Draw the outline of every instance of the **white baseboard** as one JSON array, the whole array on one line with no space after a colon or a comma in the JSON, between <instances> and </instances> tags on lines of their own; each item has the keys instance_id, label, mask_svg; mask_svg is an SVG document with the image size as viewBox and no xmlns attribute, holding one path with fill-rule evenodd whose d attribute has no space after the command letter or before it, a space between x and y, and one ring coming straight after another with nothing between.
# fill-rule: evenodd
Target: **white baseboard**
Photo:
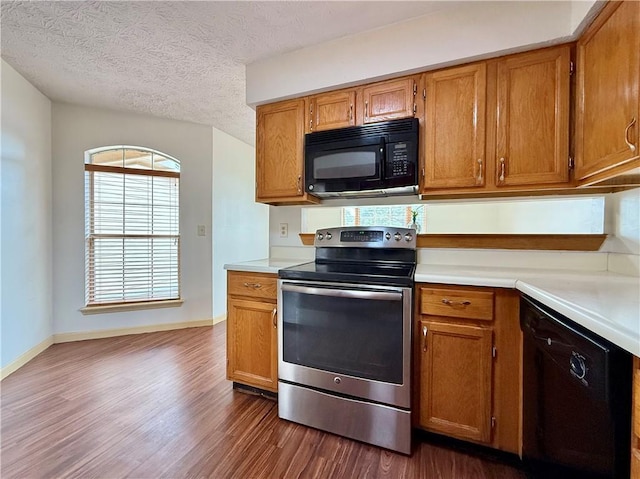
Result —
<instances>
[{"instance_id":1,"label":"white baseboard","mask_svg":"<svg viewBox=\"0 0 640 479\"><path fill-rule=\"evenodd\" d=\"M0 380L2 380L11 374L34 358L53 344L53 336L49 337L37 345L27 351L21 355L14 361L0 370Z\"/></svg>"},{"instance_id":2,"label":"white baseboard","mask_svg":"<svg viewBox=\"0 0 640 479\"><path fill-rule=\"evenodd\" d=\"M42 342L21 355L14 361L5 367L0 369L0 381L11 374L52 345L52 344L112 337L135 334L173 330L197 327L210 326L217 324L226 320L226 314L212 319L173 323L159 324L136 327L93 331L54 334Z\"/></svg>"},{"instance_id":3,"label":"white baseboard","mask_svg":"<svg viewBox=\"0 0 640 479\"><path fill-rule=\"evenodd\" d=\"M97 339L127 335L180 329L196 327L212 326L215 320L209 319L175 323L158 324L129 328L112 329L95 331L78 332L53 334L53 343L61 343L84 340Z\"/></svg>"}]
</instances>

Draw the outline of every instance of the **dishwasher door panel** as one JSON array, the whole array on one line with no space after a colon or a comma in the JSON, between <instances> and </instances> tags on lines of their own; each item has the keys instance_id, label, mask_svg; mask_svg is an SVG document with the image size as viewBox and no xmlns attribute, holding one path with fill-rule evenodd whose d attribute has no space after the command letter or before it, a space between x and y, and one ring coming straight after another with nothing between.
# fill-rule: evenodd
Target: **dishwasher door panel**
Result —
<instances>
[{"instance_id":1,"label":"dishwasher door panel","mask_svg":"<svg viewBox=\"0 0 640 479\"><path fill-rule=\"evenodd\" d=\"M541 478L570 477L627 478L629 473L631 373L631 355L554 311L524 296L521 302L521 326L523 333L523 459Z\"/></svg>"}]
</instances>

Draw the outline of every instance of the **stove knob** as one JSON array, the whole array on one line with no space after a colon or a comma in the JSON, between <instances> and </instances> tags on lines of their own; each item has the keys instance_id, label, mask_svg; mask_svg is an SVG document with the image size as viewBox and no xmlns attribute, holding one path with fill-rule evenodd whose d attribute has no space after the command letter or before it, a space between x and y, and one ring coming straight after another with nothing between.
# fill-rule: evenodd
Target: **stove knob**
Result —
<instances>
[{"instance_id":1,"label":"stove knob","mask_svg":"<svg viewBox=\"0 0 640 479\"><path fill-rule=\"evenodd\" d=\"M325 236L327 240L331 240L332 236L333 235L329 232L327 232Z\"/></svg>"},{"instance_id":2,"label":"stove knob","mask_svg":"<svg viewBox=\"0 0 640 479\"><path fill-rule=\"evenodd\" d=\"M405 236L405 241L410 242L413 238L411 234L409 233L408 232Z\"/></svg>"},{"instance_id":3,"label":"stove knob","mask_svg":"<svg viewBox=\"0 0 640 479\"><path fill-rule=\"evenodd\" d=\"M394 239L397 241L400 241L402 237L403 236L399 233L397 231L394 235Z\"/></svg>"},{"instance_id":4,"label":"stove knob","mask_svg":"<svg viewBox=\"0 0 640 479\"><path fill-rule=\"evenodd\" d=\"M324 236L322 233L318 233L317 235L317 239L319 240L323 240Z\"/></svg>"},{"instance_id":5,"label":"stove knob","mask_svg":"<svg viewBox=\"0 0 640 479\"><path fill-rule=\"evenodd\" d=\"M385 235L385 237L388 241L389 239L390 241L391 235L388 231Z\"/></svg>"}]
</instances>

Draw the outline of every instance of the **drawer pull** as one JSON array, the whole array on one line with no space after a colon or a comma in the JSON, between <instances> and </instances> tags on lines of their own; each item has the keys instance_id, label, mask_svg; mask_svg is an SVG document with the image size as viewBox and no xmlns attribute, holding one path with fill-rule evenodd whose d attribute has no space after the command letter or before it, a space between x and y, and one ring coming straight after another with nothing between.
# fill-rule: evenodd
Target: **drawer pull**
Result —
<instances>
[{"instance_id":1,"label":"drawer pull","mask_svg":"<svg viewBox=\"0 0 640 479\"><path fill-rule=\"evenodd\" d=\"M457 305L462 306L467 306L471 304L471 302L467 300L463 301L452 301L448 299L444 298L443 300L442 298L442 303L448 305L453 306Z\"/></svg>"},{"instance_id":2,"label":"drawer pull","mask_svg":"<svg viewBox=\"0 0 640 479\"><path fill-rule=\"evenodd\" d=\"M243 283L245 287L255 289L259 289L263 286L259 283L251 283L245 282Z\"/></svg>"},{"instance_id":3,"label":"drawer pull","mask_svg":"<svg viewBox=\"0 0 640 479\"><path fill-rule=\"evenodd\" d=\"M272 312L272 319L273 327L276 328L277 328L277 324L276 320L277 316L277 308L274 308Z\"/></svg>"}]
</instances>

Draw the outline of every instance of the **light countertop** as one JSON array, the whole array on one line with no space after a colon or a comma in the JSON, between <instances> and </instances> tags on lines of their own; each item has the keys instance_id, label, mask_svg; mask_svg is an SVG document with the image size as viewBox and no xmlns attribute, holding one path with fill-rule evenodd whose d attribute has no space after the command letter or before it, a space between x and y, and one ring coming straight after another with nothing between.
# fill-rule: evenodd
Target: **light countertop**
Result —
<instances>
[{"instance_id":1,"label":"light countertop","mask_svg":"<svg viewBox=\"0 0 640 479\"><path fill-rule=\"evenodd\" d=\"M550 270L544 269L506 268L454 266L419 264L416 269L415 282L423 282L506 288L519 290L626 350L640 357L640 278L607 272ZM304 263L310 261L302 259L271 258L224 265L229 270L270 273L276 274L279 269Z\"/></svg>"},{"instance_id":2,"label":"light countertop","mask_svg":"<svg viewBox=\"0 0 640 479\"><path fill-rule=\"evenodd\" d=\"M447 266L419 264L415 276L415 282L423 282L510 288L519 290L635 355L640 357L640 278L608 272L568 271L537 269Z\"/></svg>"},{"instance_id":3,"label":"light countertop","mask_svg":"<svg viewBox=\"0 0 640 479\"><path fill-rule=\"evenodd\" d=\"M265 259L262 259L250 261L233 263L224 265L224 269L228 270L237 271L268 273L277 274L280 269L308 262L310 260L279 258L269 258Z\"/></svg>"}]
</instances>

